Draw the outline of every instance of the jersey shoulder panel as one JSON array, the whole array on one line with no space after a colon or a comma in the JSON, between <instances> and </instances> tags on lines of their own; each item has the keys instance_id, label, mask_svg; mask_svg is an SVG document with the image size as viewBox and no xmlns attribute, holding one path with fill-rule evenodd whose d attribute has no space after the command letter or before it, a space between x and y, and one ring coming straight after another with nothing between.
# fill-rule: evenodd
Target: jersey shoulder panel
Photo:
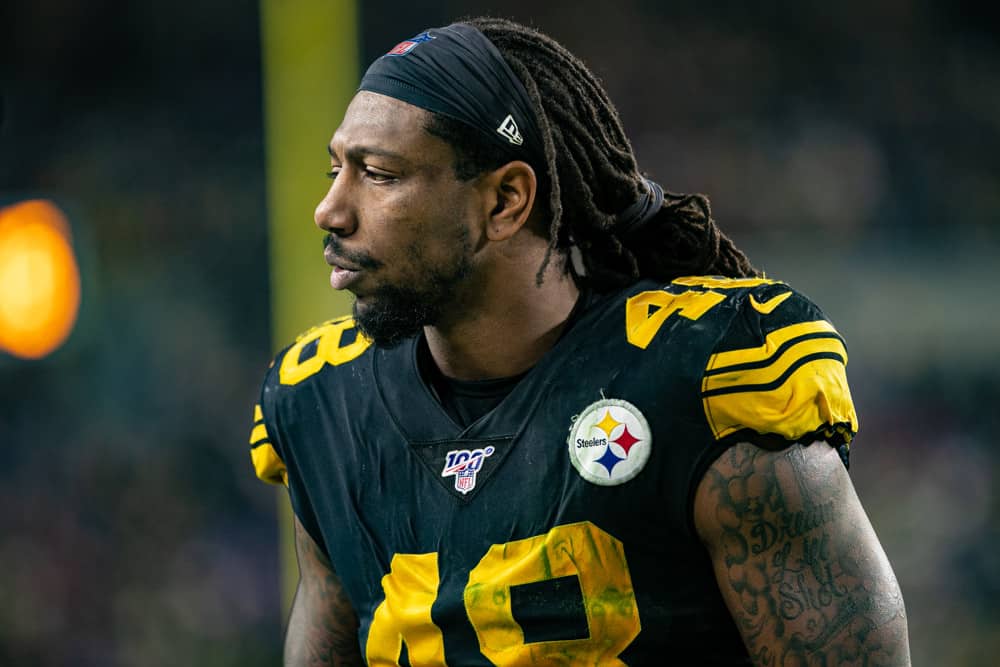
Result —
<instances>
[{"instance_id":1,"label":"jersey shoulder panel","mask_svg":"<svg viewBox=\"0 0 1000 667\"><path fill-rule=\"evenodd\" d=\"M316 381L334 379L329 377L338 372L337 367L346 366L357 360L371 345L371 341L360 333L351 317L345 316L328 321L311 328L297 337L295 342L283 349L271 363L264 380L259 401L254 410L254 420L250 438L251 458L257 476L265 482L288 485L288 475L279 435L280 405L293 401L297 389Z\"/></svg>"},{"instance_id":2,"label":"jersey shoulder panel","mask_svg":"<svg viewBox=\"0 0 1000 667\"><path fill-rule=\"evenodd\" d=\"M821 310L810 300L784 283L762 280L755 284L748 280L745 287L730 291L722 284L715 287L727 293L736 312L708 360L702 380L701 395L704 411L716 440L743 438L771 447L822 439L835 446L847 445L858 430L858 421L846 376L848 356L845 342Z\"/></svg>"},{"instance_id":3,"label":"jersey shoulder panel","mask_svg":"<svg viewBox=\"0 0 1000 667\"><path fill-rule=\"evenodd\" d=\"M275 359L276 372L273 376L276 388L294 386L315 377L321 377L338 373L338 367L349 365L363 355L373 342L362 334L350 315L333 319L311 328L297 337L294 343L283 350Z\"/></svg>"}]
</instances>

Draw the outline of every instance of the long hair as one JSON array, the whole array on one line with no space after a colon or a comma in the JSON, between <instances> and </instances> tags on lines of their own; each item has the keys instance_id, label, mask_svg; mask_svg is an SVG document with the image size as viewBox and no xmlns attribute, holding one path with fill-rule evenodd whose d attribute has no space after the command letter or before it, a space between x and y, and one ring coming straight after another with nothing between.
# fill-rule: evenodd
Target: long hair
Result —
<instances>
[{"instance_id":1,"label":"long hair","mask_svg":"<svg viewBox=\"0 0 1000 667\"><path fill-rule=\"evenodd\" d=\"M528 91L543 138L546 165L532 165L539 174L539 201L547 207L549 250L536 276L540 279L553 254L563 258L578 284L604 291L629 284L643 277L666 282L683 275L717 275L729 277L753 277L760 274L714 222L706 195L665 192L663 206L648 223L627 234L615 230L620 214L640 198L646 187L618 113L599 81L581 61L553 39L534 29L504 19L476 18L465 21L479 30L494 44ZM456 153L455 170L458 177L467 180L505 163L476 131L460 122L435 114L426 129L450 144ZM579 271L569 259L572 247L578 248L583 271Z\"/></svg>"}]
</instances>

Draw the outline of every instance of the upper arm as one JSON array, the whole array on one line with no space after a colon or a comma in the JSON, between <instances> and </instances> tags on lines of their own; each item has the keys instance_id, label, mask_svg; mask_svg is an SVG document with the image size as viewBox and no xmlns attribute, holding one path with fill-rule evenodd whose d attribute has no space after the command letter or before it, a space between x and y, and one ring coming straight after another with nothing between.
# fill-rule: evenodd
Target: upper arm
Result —
<instances>
[{"instance_id":1,"label":"upper arm","mask_svg":"<svg viewBox=\"0 0 1000 667\"><path fill-rule=\"evenodd\" d=\"M709 469L697 488L694 511L696 527L711 556L720 590L756 665L909 665L906 621L902 597L890 565L835 450L822 442L809 446L795 445L780 451L768 451L743 442L728 449Z\"/></svg>"},{"instance_id":2,"label":"upper arm","mask_svg":"<svg viewBox=\"0 0 1000 667\"><path fill-rule=\"evenodd\" d=\"M285 666L314 665L363 665L358 640L358 620L340 580L323 551L310 536L296 516L295 521L295 537L300 579L289 621L285 644Z\"/></svg>"}]
</instances>

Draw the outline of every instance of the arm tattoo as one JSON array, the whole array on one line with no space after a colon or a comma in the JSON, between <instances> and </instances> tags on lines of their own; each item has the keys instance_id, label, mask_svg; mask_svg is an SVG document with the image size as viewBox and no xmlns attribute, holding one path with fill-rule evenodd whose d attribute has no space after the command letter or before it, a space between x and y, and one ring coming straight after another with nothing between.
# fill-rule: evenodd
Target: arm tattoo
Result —
<instances>
[{"instance_id":1,"label":"arm tattoo","mask_svg":"<svg viewBox=\"0 0 1000 667\"><path fill-rule=\"evenodd\" d=\"M699 504L699 528L712 554L720 589L756 665L845 665L886 666L909 665L904 605L896 580L834 450L818 444L811 447L794 446L782 452L770 452L745 443L731 448L711 467L702 483L703 503Z\"/></svg>"},{"instance_id":2,"label":"arm tattoo","mask_svg":"<svg viewBox=\"0 0 1000 667\"><path fill-rule=\"evenodd\" d=\"M289 621L285 644L285 667L353 666L363 664L357 635L358 620L340 581L320 549L296 520L296 542L301 578Z\"/></svg>"}]
</instances>

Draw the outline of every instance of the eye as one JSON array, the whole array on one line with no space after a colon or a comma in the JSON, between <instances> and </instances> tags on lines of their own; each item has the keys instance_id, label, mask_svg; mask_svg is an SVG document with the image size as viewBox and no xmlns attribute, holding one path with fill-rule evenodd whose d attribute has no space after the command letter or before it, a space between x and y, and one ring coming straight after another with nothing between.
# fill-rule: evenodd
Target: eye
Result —
<instances>
[{"instance_id":1,"label":"eye","mask_svg":"<svg viewBox=\"0 0 1000 667\"><path fill-rule=\"evenodd\" d=\"M338 166L332 166L330 171L326 172L326 176L331 180L335 180L340 172L341 168Z\"/></svg>"},{"instance_id":2,"label":"eye","mask_svg":"<svg viewBox=\"0 0 1000 667\"><path fill-rule=\"evenodd\" d=\"M397 180L395 176L370 167L365 167L365 177L374 182L379 183L384 183Z\"/></svg>"}]
</instances>

